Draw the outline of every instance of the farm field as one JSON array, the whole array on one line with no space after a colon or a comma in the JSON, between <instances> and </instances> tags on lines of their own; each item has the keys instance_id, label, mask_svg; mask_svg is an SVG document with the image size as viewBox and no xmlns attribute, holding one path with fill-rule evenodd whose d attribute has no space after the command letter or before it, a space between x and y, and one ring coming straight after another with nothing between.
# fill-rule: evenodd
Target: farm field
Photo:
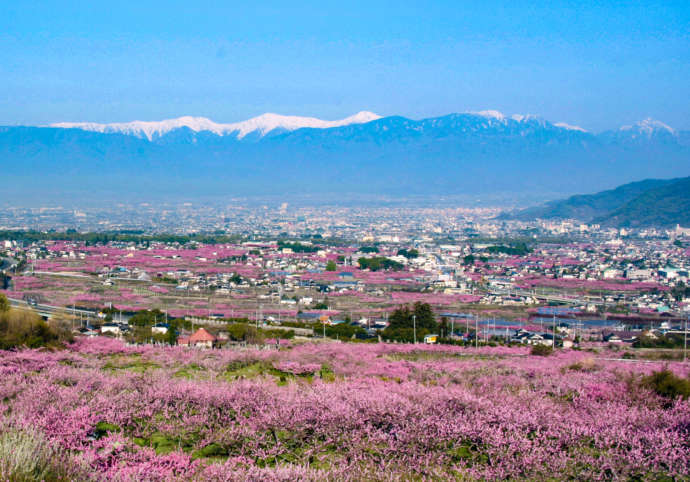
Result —
<instances>
[{"instance_id":1,"label":"farm field","mask_svg":"<svg viewBox=\"0 0 690 482\"><path fill-rule=\"evenodd\" d=\"M391 344L308 343L277 350L197 350L180 347L128 346L116 340L100 337L77 339L68 349L53 351L26 350L0 351L0 479L86 480L464 480L497 479L542 480L567 479L682 480L690 475L690 400L670 397L658 375L687 381L690 366L679 362L636 362L617 360L614 352L560 351L550 356L534 356L524 347L469 348Z\"/></svg>"},{"instance_id":2,"label":"farm field","mask_svg":"<svg viewBox=\"0 0 690 482\"><path fill-rule=\"evenodd\" d=\"M111 306L126 313L155 308L165 311L174 317L214 315L227 318L257 318L259 310L264 315L282 319L294 319L299 311L310 310L312 302L296 302L301 299L326 302L331 309L321 313L379 317L384 316L402 303L427 302L447 311L457 311L479 301L482 296L462 293L422 292L429 273L414 267L401 271L375 272L338 264L338 272L323 271L325 263L353 255L355 249L347 247L328 248L328 252L284 253L275 245L261 250L235 245L201 245L188 249L170 247L151 249L131 249L109 246L88 246L57 241L49 243L40 255L49 257L32 262L31 268L12 277L12 289L4 290L4 294L13 299L30 298L39 302L64 307L79 307L96 310ZM334 288L341 276L348 280L346 287ZM334 287L326 295L318 289L319 285Z\"/></svg>"}]
</instances>

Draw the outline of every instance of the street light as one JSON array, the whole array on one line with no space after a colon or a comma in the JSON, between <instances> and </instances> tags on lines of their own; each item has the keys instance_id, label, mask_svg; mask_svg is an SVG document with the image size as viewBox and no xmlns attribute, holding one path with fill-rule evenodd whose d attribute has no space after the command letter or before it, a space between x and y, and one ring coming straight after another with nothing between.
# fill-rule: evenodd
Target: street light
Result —
<instances>
[{"instance_id":1,"label":"street light","mask_svg":"<svg viewBox=\"0 0 690 482\"><path fill-rule=\"evenodd\" d=\"M417 342L416 337L416 315L413 314L412 316L413 320L413 328L414 344L418 343Z\"/></svg>"}]
</instances>

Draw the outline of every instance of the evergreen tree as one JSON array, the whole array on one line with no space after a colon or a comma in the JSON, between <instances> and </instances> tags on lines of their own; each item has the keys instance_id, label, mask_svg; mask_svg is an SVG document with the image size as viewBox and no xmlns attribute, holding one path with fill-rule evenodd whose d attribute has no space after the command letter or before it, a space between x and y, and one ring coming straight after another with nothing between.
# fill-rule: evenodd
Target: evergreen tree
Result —
<instances>
[{"instance_id":1,"label":"evergreen tree","mask_svg":"<svg viewBox=\"0 0 690 482\"><path fill-rule=\"evenodd\" d=\"M438 328L431 306L427 303L416 302L413 306L411 310L409 306L403 306L395 310L391 315L389 319L389 326L384 330L383 335L386 339L390 339L407 342L413 342L416 328L416 337L418 341L422 340L425 335L437 332Z\"/></svg>"},{"instance_id":2,"label":"evergreen tree","mask_svg":"<svg viewBox=\"0 0 690 482\"><path fill-rule=\"evenodd\" d=\"M450 329L448 324L448 320L446 317L442 317L441 320L439 327L440 335L443 338L448 338L450 334Z\"/></svg>"},{"instance_id":3,"label":"evergreen tree","mask_svg":"<svg viewBox=\"0 0 690 482\"><path fill-rule=\"evenodd\" d=\"M414 305L414 313L413 313L416 317L416 324L417 328L423 328L429 330L433 333L438 328L431 306L427 303L416 302Z\"/></svg>"}]
</instances>

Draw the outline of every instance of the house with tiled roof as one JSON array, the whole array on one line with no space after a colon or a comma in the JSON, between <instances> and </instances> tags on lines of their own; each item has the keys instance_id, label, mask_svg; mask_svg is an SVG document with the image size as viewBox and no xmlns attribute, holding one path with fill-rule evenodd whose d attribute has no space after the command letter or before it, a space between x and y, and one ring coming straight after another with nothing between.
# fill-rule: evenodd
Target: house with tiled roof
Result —
<instances>
[{"instance_id":1,"label":"house with tiled roof","mask_svg":"<svg viewBox=\"0 0 690 482\"><path fill-rule=\"evenodd\" d=\"M178 345L199 348L213 348L216 344L218 340L216 336L215 336L209 332L204 328L199 328L195 333L188 337L184 338L182 337L178 339Z\"/></svg>"}]
</instances>

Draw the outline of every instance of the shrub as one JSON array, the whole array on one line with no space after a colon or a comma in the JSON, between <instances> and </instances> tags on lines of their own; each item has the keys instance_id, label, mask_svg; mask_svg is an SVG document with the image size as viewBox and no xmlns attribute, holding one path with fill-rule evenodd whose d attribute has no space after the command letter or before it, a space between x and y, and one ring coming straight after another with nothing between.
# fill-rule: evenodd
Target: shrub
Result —
<instances>
[{"instance_id":1,"label":"shrub","mask_svg":"<svg viewBox=\"0 0 690 482\"><path fill-rule=\"evenodd\" d=\"M633 348L679 348L683 347L684 340L682 336L678 334L667 334L659 336L658 338L651 338L647 336L640 336L633 344Z\"/></svg>"},{"instance_id":2,"label":"shrub","mask_svg":"<svg viewBox=\"0 0 690 482\"><path fill-rule=\"evenodd\" d=\"M333 382L336 380L336 376L334 371L333 371L331 367L326 364L323 364L319 372L319 375L321 379L327 382Z\"/></svg>"},{"instance_id":3,"label":"shrub","mask_svg":"<svg viewBox=\"0 0 690 482\"><path fill-rule=\"evenodd\" d=\"M58 333L37 315L34 312L11 309L0 314L0 349L11 349L16 347L25 346L31 348L36 348L48 345L60 345L64 338L60 338L65 335L62 331Z\"/></svg>"},{"instance_id":4,"label":"shrub","mask_svg":"<svg viewBox=\"0 0 690 482\"><path fill-rule=\"evenodd\" d=\"M0 431L0 479L17 481L40 480L69 480L67 468L60 465L61 456L57 451L40 433L30 429L20 429L3 427Z\"/></svg>"},{"instance_id":5,"label":"shrub","mask_svg":"<svg viewBox=\"0 0 690 482\"><path fill-rule=\"evenodd\" d=\"M227 325L225 328L230 339L234 341L244 341L251 344L257 344L262 342L264 338L262 333L258 331L255 326L243 323L233 323Z\"/></svg>"},{"instance_id":6,"label":"shrub","mask_svg":"<svg viewBox=\"0 0 690 482\"><path fill-rule=\"evenodd\" d=\"M531 352L529 352L533 355L540 356L547 356L551 355L553 351L552 347L545 345L540 344L532 345Z\"/></svg>"},{"instance_id":7,"label":"shrub","mask_svg":"<svg viewBox=\"0 0 690 482\"><path fill-rule=\"evenodd\" d=\"M574 371L591 372L595 371L600 367L598 367L594 358L585 358L568 366L567 369Z\"/></svg>"},{"instance_id":8,"label":"shrub","mask_svg":"<svg viewBox=\"0 0 690 482\"><path fill-rule=\"evenodd\" d=\"M664 369L642 378L642 385L652 390L661 396L673 400L679 397L685 399L690 398L690 379L680 377L676 375L668 369Z\"/></svg>"}]
</instances>

